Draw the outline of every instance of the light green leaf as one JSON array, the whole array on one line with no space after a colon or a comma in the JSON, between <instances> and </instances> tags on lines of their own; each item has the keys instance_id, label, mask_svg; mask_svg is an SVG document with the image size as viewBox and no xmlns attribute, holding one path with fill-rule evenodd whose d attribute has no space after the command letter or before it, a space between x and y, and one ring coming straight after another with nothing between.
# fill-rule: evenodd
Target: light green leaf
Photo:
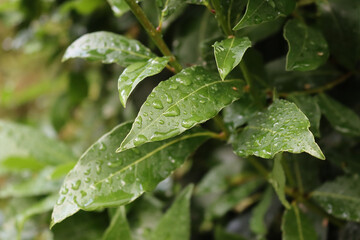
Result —
<instances>
[{"instance_id":1,"label":"light green leaf","mask_svg":"<svg viewBox=\"0 0 360 240\"><path fill-rule=\"evenodd\" d=\"M282 223L282 239L285 240L317 240L318 238L316 233L314 227L308 218L303 214L300 211L296 205L293 205L291 209L286 210L283 216Z\"/></svg>"},{"instance_id":2,"label":"light green leaf","mask_svg":"<svg viewBox=\"0 0 360 240\"><path fill-rule=\"evenodd\" d=\"M123 36L116 34L104 31L100 31L83 35L69 46L64 54L63 61L73 58L83 58L89 60L95 60L100 61L104 63L117 63L122 66L127 66L140 61L142 62L150 59L156 57L149 49L142 45L139 41L127 38Z\"/></svg>"},{"instance_id":3,"label":"light green leaf","mask_svg":"<svg viewBox=\"0 0 360 240\"><path fill-rule=\"evenodd\" d=\"M166 178L177 168L183 163L186 158L212 134L197 128L189 132L174 139L152 143L117 154L115 152L118 142L124 139L131 127L131 123L126 123L120 125L102 137L87 150L80 159L76 166L72 169L65 179L62 187L60 191L60 197L54 209L52 217L52 225L59 222L75 213L81 209L86 210L93 210L99 208L123 205L133 201L146 191L152 191L158 183Z\"/></svg>"},{"instance_id":4,"label":"light green leaf","mask_svg":"<svg viewBox=\"0 0 360 240\"><path fill-rule=\"evenodd\" d=\"M286 208L290 208L290 204L289 203L286 199L285 190L286 182L286 178L284 170L281 162L282 156L281 152L275 156L274 161L274 165L272 171L268 176L268 180L273 187L279 198L281 202Z\"/></svg>"},{"instance_id":5,"label":"light green leaf","mask_svg":"<svg viewBox=\"0 0 360 240\"><path fill-rule=\"evenodd\" d=\"M315 157L321 159L325 159L324 155L316 143L312 134L309 130L310 124L306 116L299 110L295 104L284 100L276 100L268 109L255 115L249 122L249 125L241 132L237 135L233 144L234 150L237 155L245 157L251 155L255 155L264 158L272 158L279 152L285 152L297 153L306 152Z\"/></svg>"},{"instance_id":6,"label":"light green leaf","mask_svg":"<svg viewBox=\"0 0 360 240\"><path fill-rule=\"evenodd\" d=\"M75 160L74 162L71 162L60 165L56 167L53 171L50 176L50 179L53 180L61 178L67 175L70 170L76 165L76 164Z\"/></svg>"},{"instance_id":7,"label":"light green leaf","mask_svg":"<svg viewBox=\"0 0 360 240\"><path fill-rule=\"evenodd\" d=\"M272 188L268 187L263 195L261 200L256 206L252 212L252 215L250 221L250 227L251 231L257 235L260 239L264 237L267 233L267 227L265 223L265 216L271 204L272 196L273 198L273 193Z\"/></svg>"},{"instance_id":8,"label":"light green leaf","mask_svg":"<svg viewBox=\"0 0 360 240\"><path fill-rule=\"evenodd\" d=\"M177 135L193 127L197 124L204 122L213 117L223 108L238 98L243 95L243 88L245 84L242 80L229 80L223 81L216 76L213 72L210 72L201 67L192 67L186 69L155 87L141 108L129 134L126 137L117 151L121 151L142 145L147 142L163 140Z\"/></svg>"},{"instance_id":9,"label":"light green leaf","mask_svg":"<svg viewBox=\"0 0 360 240\"><path fill-rule=\"evenodd\" d=\"M46 165L46 164L39 161L33 158L29 157L8 157L0 162L0 173L13 172L20 172L25 170L29 170L35 172L40 170L47 166Z\"/></svg>"},{"instance_id":10,"label":"light green leaf","mask_svg":"<svg viewBox=\"0 0 360 240\"><path fill-rule=\"evenodd\" d=\"M185 3L185 1L183 0L156 0L157 7L161 9L160 23L161 22L167 19L175 12L181 8Z\"/></svg>"},{"instance_id":11,"label":"light green leaf","mask_svg":"<svg viewBox=\"0 0 360 240\"><path fill-rule=\"evenodd\" d=\"M164 215L155 229L151 235L150 240L185 240L190 239L190 225L191 227L190 220L190 200L193 188L193 185L190 185L184 189L179 195L168 211Z\"/></svg>"},{"instance_id":12,"label":"light green leaf","mask_svg":"<svg viewBox=\"0 0 360 240\"><path fill-rule=\"evenodd\" d=\"M338 218L350 221L360 222L360 202L359 177L356 173L356 175L339 177L333 181L327 182L311 193L311 198L316 202L328 213Z\"/></svg>"},{"instance_id":13,"label":"light green leaf","mask_svg":"<svg viewBox=\"0 0 360 240\"><path fill-rule=\"evenodd\" d=\"M73 1L68 1L62 4L61 7L61 13L71 12L69 11L74 10L75 10L79 13L84 15L88 15L90 14L99 7L104 4L103 0L94 0L90 1L84 0L71 0Z\"/></svg>"},{"instance_id":14,"label":"light green leaf","mask_svg":"<svg viewBox=\"0 0 360 240\"><path fill-rule=\"evenodd\" d=\"M338 131L345 134L352 136L360 136L360 119L358 115L351 109L345 106L334 99L330 97L325 94L320 94L317 96L317 100L320 107L321 111L326 117L332 126Z\"/></svg>"},{"instance_id":15,"label":"light green leaf","mask_svg":"<svg viewBox=\"0 0 360 240\"><path fill-rule=\"evenodd\" d=\"M319 131L321 115L321 111L316 99L316 98L313 97L308 95L297 95L293 94L288 96L288 99L296 104L302 112L306 115L309 120L310 124L310 129L313 134L318 137L320 136L320 131Z\"/></svg>"},{"instance_id":16,"label":"light green leaf","mask_svg":"<svg viewBox=\"0 0 360 240\"><path fill-rule=\"evenodd\" d=\"M316 69L320 66L324 64L327 60L329 56L329 52L327 43L321 32L313 28L309 27L304 23L299 20L289 20L286 24L284 28L284 37L288 43L289 47L289 50L287 54L286 71L294 71L292 70L300 71L307 71Z\"/></svg>"},{"instance_id":17,"label":"light green leaf","mask_svg":"<svg viewBox=\"0 0 360 240\"><path fill-rule=\"evenodd\" d=\"M254 25L270 21L282 16L286 16L291 13L294 9L296 4L294 0L248 0L247 8L245 14L241 20L237 24L234 28L234 30L238 30L245 27Z\"/></svg>"},{"instance_id":18,"label":"light green leaf","mask_svg":"<svg viewBox=\"0 0 360 240\"><path fill-rule=\"evenodd\" d=\"M118 17L122 16L122 15L130 10L130 9L128 5L125 0L107 0L109 4L111 7L112 11L113 11L115 16Z\"/></svg>"},{"instance_id":19,"label":"light green leaf","mask_svg":"<svg viewBox=\"0 0 360 240\"><path fill-rule=\"evenodd\" d=\"M251 42L248 37L238 38L233 37L222 41L221 42L217 42L213 45L214 49L214 53L219 73L221 78L223 79L239 64L242 59L245 52L251 46Z\"/></svg>"},{"instance_id":20,"label":"light green leaf","mask_svg":"<svg viewBox=\"0 0 360 240\"><path fill-rule=\"evenodd\" d=\"M114 216L112 218L109 226L106 230L102 238L102 240L114 240L118 239L125 240L132 240L131 233L126 216L125 206L121 206L117 208L117 209Z\"/></svg>"},{"instance_id":21,"label":"light green leaf","mask_svg":"<svg viewBox=\"0 0 360 240\"><path fill-rule=\"evenodd\" d=\"M118 83L118 89L121 103L125 108L126 102L128 98L131 93L140 82L147 77L152 76L162 71L165 67L169 61L169 57L156 57L149 60L145 62L139 62L132 64L126 68L120 76Z\"/></svg>"},{"instance_id":22,"label":"light green leaf","mask_svg":"<svg viewBox=\"0 0 360 240\"><path fill-rule=\"evenodd\" d=\"M56 165L75 160L75 157L71 150L64 144L56 140L48 138L39 131L23 125L13 123L0 120L0 161L5 161L9 158L18 159L28 159L30 162L37 161L40 169L42 165ZM23 167L27 167L29 162L25 160ZM21 168L23 166L17 166Z\"/></svg>"}]
</instances>

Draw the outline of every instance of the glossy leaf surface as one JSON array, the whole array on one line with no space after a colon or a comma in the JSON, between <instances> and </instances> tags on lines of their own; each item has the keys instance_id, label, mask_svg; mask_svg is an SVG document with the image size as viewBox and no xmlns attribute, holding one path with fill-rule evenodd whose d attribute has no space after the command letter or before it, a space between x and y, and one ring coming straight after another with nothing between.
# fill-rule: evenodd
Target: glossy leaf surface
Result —
<instances>
[{"instance_id":1,"label":"glossy leaf surface","mask_svg":"<svg viewBox=\"0 0 360 240\"><path fill-rule=\"evenodd\" d=\"M324 94L319 94L317 98L321 111L326 117L332 126L338 131L345 134L352 136L360 136L360 118L354 111L340 103L334 99Z\"/></svg>"},{"instance_id":2,"label":"glossy leaf surface","mask_svg":"<svg viewBox=\"0 0 360 240\"><path fill-rule=\"evenodd\" d=\"M333 181L327 182L321 186L311 193L311 197L316 202L328 213L338 218L346 220L360 222L360 200L359 181L360 177L356 174L357 175L339 177Z\"/></svg>"},{"instance_id":3,"label":"glossy leaf surface","mask_svg":"<svg viewBox=\"0 0 360 240\"><path fill-rule=\"evenodd\" d=\"M190 218L190 200L193 188L193 185L190 185L181 192L172 205L167 211L158 224L151 235L151 240L169 239L174 240L179 240L190 239L190 225L191 227Z\"/></svg>"},{"instance_id":4,"label":"glossy leaf surface","mask_svg":"<svg viewBox=\"0 0 360 240\"><path fill-rule=\"evenodd\" d=\"M287 55L286 70L290 71L294 70L299 71L306 71L313 70L324 64L327 60L329 56L329 52L327 43L321 32L308 26L299 20L289 20L286 24L284 28L284 38L288 41L289 49Z\"/></svg>"},{"instance_id":5,"label":"glossy leaf surface","mask_svg":"<svg viewBox=\"0 0 360 240\"><path fill-rule=\"evenodd\" d=\"M138 62L133 64L129 66L123 71L118 80L118 88L120 100L123 106L125 107L128 98L131 93L139 83L147 77L152 76L162 71L165 67L169 61L169 57L158 57L156 58L152 58L145 62Z\"/></svg>"},{"instance_id":6,"label":"glossy leaf surface","mask_svg":"<svg viewBox=\"0 0 360 240\"><path fill-rule=\"evenodd\" d=\"M131 233L128 222L127 221L125 207L123 206L119 206L121 207L118 207L114 215L111 220L109 227L106 230L103 237L102 236L102 240L113 240L117 239L128 240L132 240Z\"/></svg>"},{"instance_id":7,"label":"glossy leaf surface","mask_svg":"<svg viewBox=\"0 0 360 240\"><path fill-rule=\"evenodd\" d=\"M114 12L115 16L119 17L123 15L125 13L129 11L130 9L128 5L125 0L107 0L110 5L113 12Z\"/></svg>"},{"instance_id":8,"label":"glossy leaf surface","mask_svg":"<svg viewBox=\"0 0 360 240\"><path fill-rule=\"evenodd\" d=\"M139 41L127 38L123 36L109 32L101 31L83 35L69 46L64 54L63 61L73 58L83 58L89 60L100 61L104 63L116 63L122 66L127 66L134 63L141 61L146 61L152 58L156 57L149 49L142 45Z\"/></svg>"},{"instance_id":9,"label":"glossy leaf surface","mask_svg":"<svg viewBox=\"0 0 360 240\"><path fill-rule=\"evenodd\" d=\"M245 14L241 20L237 24L234 28L234 30L238 30L245 27L254 25L270 21L282 16L286 16L294 10L295 6L295 0L249 0L247 6Z\"/></svg>"},{"instance_id":10,"label":"glossy leaf surface","mask_svg":"<svg viewBox=\"0 0 360 240\"><path fill-rule=\"evenodd\" d=\"M285 190L286 182L286 178L284 170L281 161L282 155L281 153L277 155L276 155L274 159L274 165L272 171L268 176L268 180L273 187L278 196L280 201L286 208L290 208L290 204L289 203L286 199Z\"/></svg>"},{"instance_id":11,"label":"glossy leaf surface","mask_svg":"<svg viewBox=\"0 0 360 240\"><path fill-rule=\"evenodd\" d=\"M223 108L242 96L244 83L242 80L229 80L223 81L212 72L210 72L201 67L192 67L186 69L155 87L141 108L136 118L131 130L122 143L118 151L121 151L141 145L147 142L163 140L177 135L213 117Z\"/></svg>"},{"instance_id":12,"label":"glossy leaf surface","mask_svg":"<svg viewBox=\"0 0 360 240\"><path fill-rule=\"evenodd\" d=\"M299 110L295 104L284 100L276 100L265 112L259 112L249 121L249 125L237 136L233 144L235 153L244 157L251 155L255 155L264 158L273 158L276 153L283 152L299 153L306 152L315 157L321 159L325 158L319 147L315 142L313 135L309 130L310 124L306 116Z\"/></svg>"},{"instance_id":13,"label":"glossy leaf surface","mask_svg":"<svg viewBox=\"0 0 360 240\"><path fill-rule=\"evenodd\" d=\"M229 38L220 42L217 42L213 45L214 49L214 53L219 73L221 78L223 79L239 64L242 59L245 52L251 45L251 41L246 37L240 38L232 37L234 38Z\"/></svg>"},{"instance_id":14,"label":"glossy leaf surface","mask_svg":"<svg viewBox=\"0 0 360 240\"><path fill-rule=\"evenodd\" d=\"M299 208L295 205L293 205L291 209L286 210L283 216L282 223L282 239L285 240L317 240L318 238L316 233L314 227L309 219L304 214L300 212Z\"/></svg>"},{"instance_id":15,"label":"glossy leaf surface","mask_svg":"<svg viewBox=\"0 0 360 240\"><path fill-rule=\"evenodd\" d=\"M209 133L198 129L189 132L176 138L165 141L147 144L139 148L128 150L119 154L115 153L118 142L122 140L130 129L132 123L124 123L115 128L110 132L101 138L84 153L75 167L66 177L60 191L60 196L56 206L54 208L52 219L54 224L77 212L81 209L86 210L93 210L102 207L108 207L126 204L134 200L146 191L152 191L158 183L170 175L174 170L180 166L189 155L209 137Z\"/></svg>"}]
</instances>

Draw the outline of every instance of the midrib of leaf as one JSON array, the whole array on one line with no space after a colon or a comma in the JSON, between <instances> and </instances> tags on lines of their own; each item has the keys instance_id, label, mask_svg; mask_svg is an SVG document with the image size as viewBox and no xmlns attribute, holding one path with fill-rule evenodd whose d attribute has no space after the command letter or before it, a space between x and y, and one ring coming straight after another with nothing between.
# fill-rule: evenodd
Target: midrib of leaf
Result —
<instances>
[{"instance_id":1,"label":"midrib of leaf","mask_svg":"<svg viewBox=\"0 0 360 240\"><path fill-rule=\"evenodd\" d=\"M195 137L204 136L209 136L211 137L216 135L215 133L209 132L203 132L199 133L195 133L190 135L186 135L182 137L178 138L163 145L150 152L144 156L140 158L128 165L112 174L111 177L115 176L122 173L123 172L133 166L143 161L160 151L168 147L169 146L181 141L191 138ZM95 186L105 181L106 181L107 178L105 178L95 183Z\"/></svg>"},{"instance_id":2,"label":"midrib of leaf","mask_svg":"<svg viewBox=\"0 0 360 240\"><path fill-rule=\"evenodd\" d=\"M294 208L295 215L298 229L299 233L300 240L304 240L304 238L303 233L301 220L298 208L295 206L293 206Z\"/></svg>"},{"instance_id":3,"label":"midrib of leaf","mask_svg":"<svg viewBox=\"0 0 360 240\"><path fill-rule=\"evenodd\" d=\"M230 51L232 47L235 40L235 38L232 38L232 41L228 50L225 56L224 60L222 64L225 65L226 60L228 57Z\"/></svg>"},{"instance_id":4,"label":"midrib of leaf","mask_svg":"<svg viewBox=\"0 0 360 240\"><path fill-rule=\"evenodd\" d=\"M148 125L137 133L136 135L140 135L142 133L156 122L157 122L157 120L165 114L171 107L176 106L182 101L206 87L216 84L220 83L229 82L235 82L239 80L233 79L231 80L223 80L217 81L207 84L206 84L201 87L190 93L184 97L179 99L178 101L171 105L165 110L155 119ZM124 140L124 141L127 140L127 136ZM129 142L125 144L125 145L129 143ZM130 131L131 132L132 128ZM121 147L120 148L121 150Z\"/></svg>"},{"instance_id":5,"label":"midrib of leaf","mask_svg":"<svg viewBox=\"0 0 360 240\"><path fill-rule=\"evenodd\" d=\"M329 192L314 191L311 195L314 196L319 196L330 197L338 199L347 200L355 202L359 202L360 204L360 200L359 198L343 195L338 194Z\"/></svg>"}]
</instances>

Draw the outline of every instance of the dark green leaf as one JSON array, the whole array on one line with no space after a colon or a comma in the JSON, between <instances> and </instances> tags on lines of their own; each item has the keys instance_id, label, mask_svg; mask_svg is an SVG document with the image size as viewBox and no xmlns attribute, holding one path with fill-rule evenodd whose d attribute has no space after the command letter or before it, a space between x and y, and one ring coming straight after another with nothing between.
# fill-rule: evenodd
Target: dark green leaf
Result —
<instances>
[{"instance_id":1,"label":"dark green leaf","mask_svg":"<svg viewBox=\"0 0 360 240\"><path fill-rule=\"evenodd\" d=\"M117 209L114 216L112 217L110 225L106 230L102 239L103 240L114 240L118 239L125 240L132 240L130 229L127 221L125 207L121 206L117 208Z\"/></svg>"},{"instance_id":2,"label":"dark green leaf","mask_svg":"<svg viewBox=\"0 0 360 240\"><path fill-rule=\"evenodd\" d=\"M299 20L289 20L286 24L284 28L284 37L287 41L289 46L289 50L287 56L286 70L290 71L294 70L301 71L307 71L316 69L320 66L324 64L327 60L329 56L328 46L326 41L321 32L308 26Z\"/></svg>"},{"instance_id":3,"label":"dark green leaf","mask_svg":"<svg viewBox=\"0 0 360 240\"><path fill-rule=\"evenodd\" d=\"M160 22L164 21L165 20L180 8L184 5L185 1L184 0L178 1L180 0L156 0L156 2L158 6L161 10Z\"/></svg>"},{"instance_id":4,"label":"dark green leaf","mask_svg":"<svg viewBox=\"0 0 360 240\"><path fill-rule=\"evenodd\" d=\"M125 13L129 11L130 9L128 5L125 0L107 0L110 5L113 12L114 12L115 16L119 17L123 15Z\"/></svg>"},{"instance_id":5,"label":"dark green leaf","mask_svg":"<svg viewBox=\"0 0 360 240\"><path fill-rule=\"evenodd\" d=\"M279 17L288 15L294 10L295 6L295 0L249 0L247 6L245 14L241 20L237 24L234 28L234 30L238 30L245 27L254 25L274 20Z\"/></svg>"},{"instance_id":6,"label":"dark green leaf","mask_svg":"<svg viewBox=\"0 0 360 240\"><path fill-rule=\"evenodd\" d=\"M108 32L100 31L102 32L97 32L86 34L81 37L71 44L67 49L63 57L63 61L73 58L82 58L90 60L95 60L100 61L104 63L117 63L122 66L127 66L134 63L141 61L141 62L146 61L152 58L156 57L149 49L142 45L139 41L127 38L123 36L116 34Z\"/></svg>"},{"instance_id":7,"label":"dark green leaf","mask_svg":"<svg viewBox=\"0 0 360 240\"><path fill-rule=\"evenodd\" d=\"M307 95L294 95L296 94L288 96L288 99L295 103L300 109L307 117L309 119L310 125L310 129L313 134L318 137L320 136L320 132L319 129L320 125L321 111L316 99L314 97Z\"/></svg>"},{"instance_id":8,"label":"dark green leaf","mask_svg":"<svg viewBox=\"0 0 360 240\"><path fill-rule=\"evenodd\" d=\"M345 134L352 136L360 136L360 119L358 115L354 111L328 96L324 94L319 94L317 98L320 108L322 112L326 117L329 121L332 126L338 131Z\"/></svg>"},{"instance_id":9,"label":"dark green leaf","mask_svg":"<svg viewBox=\"0 0 360 240\"><path fill-rule=\"evenodd\" d=\"M268 177L268 181L271 183L281 202L286 208L290 208L290 204L289 203L286 199L285 190L286 182L286 178L284 170L281 162L282 160L282 154L280 153L275 156L273 169L272 170Z\"/></svg>"},{"instance_id":10,"label":"dark green leaf","mask_svg":"<svg viewBox=\"0 0 360 240\"><path fill-rule=\"evenodd\" d=\"M215 240L245 240L244 238L238 235L230 233L226 231L222 228L218 226L215 230Z\"/></svg>"},{"instance_id":11,"label":"dark green leaf","mask_svg":"<svg viewBox=\"0 0 360 240\"><path fill-rule=\"evenodd\" d=\"M193 185L190 185L182 191L176 199L170 208L165 214L162 218L157 226L151 235L151 240L163 240L167 239L172 240L183 240L190 239L190 200L193 188Z\"/></svg>"},{"instance_id":12,"label":"dark green leaf","mask_svg":"<svg viewBox=\"0 0 360 240\"><path fill-rule=\"evenodd\" d=\"M224 79L240 62L245 52L251 46L251 42L248 37L238 38L232 37L234 38L229 38L220 42L217 42L213 45L214 49L214 53L219 73L221 78Z\"/></svg>"},{"instance_id":13,"label":"dark green leaf","mask_svg":"<svg viewBox=\"0 0 360 240\"><path fill-rule=\"evenodd\" d=\"M303 214L300 211L296 205L293 205L291 209L286 210L283 216L282 223L282 239L285 240L317 240L318 238L316 233L314 227L308 218Z\"/></svg>"},{"instance_id":14,"label":"dark green leaf","mask_svg":"<svg viewBox=\"0 0 360 240\"><path fill-rule=\"evenodd\" d=\"M147 77L152 76L162 71L165 67L169 61L169 57L158 57L150 59L146 62L138 62L131 65L126 68L120 76L118 83L118 89L121 103L125 108L128 97L131 93L140 82Z\"/></svg>"},{"instance_id":15,"label":"dark green leaf","mask_svg":"<svg viewBox=\"0 0 360 240\"><path fill-rule=\"evenodd\" d=\"M242 96L244 83L242 80L230 80L222 81L212 72L207 71L201 67L192 67L184 70L166 81L162 82L154 89L141 108L131 130L122 143L118 151L122 151L128 149L141 145L147 142L163 140L177 135L192 127L213 117L223 108L238 98Z\"/></svg>"},{"instance_id":16,"label":"dark green leaf","mask_svg":"<svg viewBox=\"0 0 360 240\"><path fill-rule=\"evenodd\" d=\"M196 129L176 138L165 141L152 143L117 154L115 152L118 142L124 139L131 127L131 123L125 123L115 128L110 132L102 137L85 152L75 167L67 176L60 191L60 197L54 209L52 219L53 224L57 223L80 210L92 210L103 207L108 207L122 205L126 204L136 199L146 191L152 191L158 183L170 175L175 169L179 167L190 154L207 139L210 137L211 133Z\"/></svg>"},{"instance_id":17,"label":"dark green leaf","mask_svg":"<svg viewBox=\"0 0 360 240\"><path fill-rule=\"evenodd\" d=\"M272 188L268 187L263 195L261 200L256 206L252 212L252 216L250 222L250 227L251 231L257 235L260 239L264 237L267 233L267 227L265 223L265 216L271 204L272 196L273 198L273 193Z\"/></svg>"},{"instance_id":18,"label":"dark green leaf","mask_svg":"<svg viewBox=\"0 0 360 240\"><path fill-rule=\"evenodd\" d=\"M351 176L346 176L338 177L335 181L327 182L317 189L311 193L311 197L328 213L338 218L347 220L352 221L360 222L360 202L359 179L359 175L355 175Z\"/></svg>"},{"instance_id":19,"label":"dark green leaf","mask_svg":"<svg viewBox=\"0 0 360 240\"><path fill-rule=\"evenodd\" d=\"M249 125L241 132L237 135L233 145L235 153L241 156L255 155L264 158L273 158L276 153L287 151L288 152L295 153L306 152L320 159L324 159L325 158L322 152L316 143L312 134L309 130L310 124L305 115L297 108L295 104L284 100L276 100L265 112L259 112L249 121Z\"/></svg>"}]
</instances>

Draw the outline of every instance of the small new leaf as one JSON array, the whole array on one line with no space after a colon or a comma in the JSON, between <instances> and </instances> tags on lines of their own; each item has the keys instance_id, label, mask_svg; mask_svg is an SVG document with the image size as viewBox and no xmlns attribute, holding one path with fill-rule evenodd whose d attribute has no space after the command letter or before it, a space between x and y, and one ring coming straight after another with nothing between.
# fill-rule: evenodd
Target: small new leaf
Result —
<instances>
[{"instance_id":1,"label":"small new leaf","mask_svg":"<svg viewBox=\"0 0 360 240\"><path fill-rule=\"evenodd\" d=\"M111 220L109 227L106 230L102 238L102 240L113 240L117 239L126 240L132 240L132 238L130 229L126 216L125 206L121 206L119 207L118 207L114 215Z\"/></svg>"},{"instance_id":2,"label":"small new leaf","mask_svg":"<svg viewBox=\"0 0 360 240\"><path fill-rule=\"evenodd\" d=\"M128 5L125 0L107 0L109 4L111 7L112 11L113 11L115 16L119 17L123 15L125 13L129 11L130 9Z\"/></svg>"}]
</instances>

